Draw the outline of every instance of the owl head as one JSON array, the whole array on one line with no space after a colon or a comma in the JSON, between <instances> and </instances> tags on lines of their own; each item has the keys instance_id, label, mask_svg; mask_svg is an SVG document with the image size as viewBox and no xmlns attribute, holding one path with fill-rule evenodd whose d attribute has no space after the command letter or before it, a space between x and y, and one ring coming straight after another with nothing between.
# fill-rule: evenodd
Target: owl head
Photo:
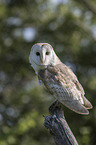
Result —
<instances>
[{"instance_id":1,"label":"owl head","mask_svg":"<svg viewBox=\"0 0 96 145\"><path fill-rule=\"evenodd\" d=\"M51 45L47 43L38 43L32 46L30 54L29 59L30 62L35 71L39 71L37 70L42 69L50 65L55 65L59 63L60 61L58 57L56 55Z\"/></svg>"}]
</instances>

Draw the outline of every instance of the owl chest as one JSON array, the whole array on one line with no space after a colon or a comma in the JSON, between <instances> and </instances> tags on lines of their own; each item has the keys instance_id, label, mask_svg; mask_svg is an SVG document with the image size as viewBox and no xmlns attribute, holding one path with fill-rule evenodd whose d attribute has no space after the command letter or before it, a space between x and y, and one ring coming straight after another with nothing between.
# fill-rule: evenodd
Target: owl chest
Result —
<instances>
[{"instance_id":1,"label":"owl chest","mask_svg":"<svg viewBox=\"0 0 96 145\"><path fill-rule=\"evenodd\" d=\"M47 70L40 70L38 74L38 78L43 82L45 86L51 94L54 94L54 85L56 84L60 84L60 79L59 81L58 75L55 71L51 71L46 69Z\"/></svg>"},{"instance_id":2,"label":"owl chest","mask_svg":"<svg viewBox=\"0 0 96 145\"><path fill-rule=\"evenodd\" d=\"M40 70L38 74L39 79L43 81L42 82L45 84L43 85L48 85L49 87L50 84L59 83L60 80L59 79L58 73L54 72L56 71L51 71L46 69L44 70Z\"/></svg>"}]
</instances>

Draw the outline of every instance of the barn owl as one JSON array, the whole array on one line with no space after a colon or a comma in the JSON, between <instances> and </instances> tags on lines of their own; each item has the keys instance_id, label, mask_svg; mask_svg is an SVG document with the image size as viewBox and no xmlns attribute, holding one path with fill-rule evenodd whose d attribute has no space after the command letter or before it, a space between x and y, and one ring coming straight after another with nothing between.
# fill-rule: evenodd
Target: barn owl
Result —
<instances>
[{"instance_id":1,"label":"barn owl","mask_svg":"<svg viewBox=\"0 0 96 145\"><path fill-rule=\"evenodd\" d=\"M85 95L83 88L79 82L76 76L69 67L62 63L55 53L52 46L50 44L46 43L38 43L32 46L31 50L29 57L29 60L31 64L31 65L35 71L39 81L40 83L41 81L48 90L55 98L56 99L64 105L73 111L80 114L89 114L89 111L86 109L91 109L92 107L91 103L85 98L84 93Z\"/></svg>"}]
</instances>

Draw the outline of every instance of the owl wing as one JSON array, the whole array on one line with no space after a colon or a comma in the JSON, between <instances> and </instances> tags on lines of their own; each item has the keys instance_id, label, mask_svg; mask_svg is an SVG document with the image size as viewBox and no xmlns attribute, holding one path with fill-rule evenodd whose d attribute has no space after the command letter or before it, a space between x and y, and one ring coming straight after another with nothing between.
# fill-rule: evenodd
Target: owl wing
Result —
<instances>
[{"instance_id":1,"label":"owl wing","mask_svg":"<svg viewBox=\"0 0 96 145\"><path fill-rule=\"evenodd\" d=\"M63 104L67 107L74 111L78 113L84 114L88 114L88 110L82 105L84 105L84 101L82 97L80 96L84 96L84 91L81 85L79 85L79 82L77 78L71 70L71 69L67 67L67 66L63 64L61 64L51 67L50 66L45 69L39 71L38 76L41 81L42 79L42 81L51 94L53 94L55 97L57 99Z\"/></svg>"},{"instance_id":2,"label":"owl wing","mask_svg":"<svg viewBox=\"0 0 96 145\"><path fill-rule=\"evenodd\" d=\"M78 92L79 90L80 96L79 98L81 102L87 109L91 109L92 108L92 104L85 98L84 94L85 94L84 90L82 86L79 82L77 77L76 76L72 71L70 68L63 64L61 65L57 65L56 67L59 67L60 71L64 74L65 73L68 78L69 79L73 82L76 88L75 91L77 88ZM63 68L62 66L63 65Z\"/></svg>"}]
</instances>

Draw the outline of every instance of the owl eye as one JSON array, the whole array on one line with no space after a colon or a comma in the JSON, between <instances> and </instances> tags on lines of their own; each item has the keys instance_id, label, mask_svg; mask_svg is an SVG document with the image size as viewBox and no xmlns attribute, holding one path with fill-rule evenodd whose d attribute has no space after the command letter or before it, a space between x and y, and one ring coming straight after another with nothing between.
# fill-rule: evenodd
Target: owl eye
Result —
<instances>
[{"instance_id":1,"label":"owl eye","mask_svg":"<svg viewBox=\"0 0 96 145\"><path fill-rule=\"evenodd\" d=\"M50 53L51 52L46 52L46 55L49 55Z\"/></svg>"},{"instance_id":2,"label":"owl eye","mask_svg":"<svg viewBox=\"0 0 96 145\"><path fill-rule=\"evenodd\" d=\"M40 56L40 53L38 52L35 53L37 54L35 55Z\"/></svg>"}]
</instances>

